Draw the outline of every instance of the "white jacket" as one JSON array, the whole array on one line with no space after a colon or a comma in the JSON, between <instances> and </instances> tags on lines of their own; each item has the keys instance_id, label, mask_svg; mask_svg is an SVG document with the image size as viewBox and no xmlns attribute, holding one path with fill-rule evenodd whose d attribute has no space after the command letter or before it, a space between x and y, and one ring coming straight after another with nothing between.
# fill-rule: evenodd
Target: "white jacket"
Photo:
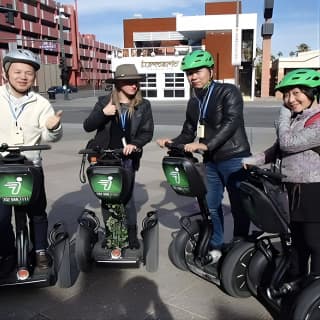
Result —
<instances>
[{"instance_id":1,"label":"white jacket","mask_svg":"<svg viewBox=\"0 0 320 320\"><path fill-rule=\"evenodd\" d=\"M56 130L47 130L45 123L49 117L55 114L55 112L50 102L39 94L34 92L30 92L28 97L23 104L23 108L17 119L12 110L12 103L10 103L10 96L7 90L7 85L0 86L0 144L5 143L9 145L18 145L14 139L12 133L18 128L22 128L23 138L23 143L19 145L31 146L48 142L54 142L59 140L62 136L62 128L61 124ZM24 153L27 158L33 161L35 165L41 165L41 160L40 151L28 151Z\"/></svg>"}]
</instances>

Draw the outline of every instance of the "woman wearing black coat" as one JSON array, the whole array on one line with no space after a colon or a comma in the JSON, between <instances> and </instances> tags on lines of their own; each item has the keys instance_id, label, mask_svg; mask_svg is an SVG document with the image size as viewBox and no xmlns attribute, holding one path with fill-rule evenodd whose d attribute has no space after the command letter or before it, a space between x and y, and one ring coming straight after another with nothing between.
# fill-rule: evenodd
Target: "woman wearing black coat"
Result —
<instances>
[{"instance_id":1,"label":"woman wearing black coat","mask_svg":"<svg viewBox=\"0 0 320 320\"><path fill-rule=\"evenodd\" d=\"M93 110L83 124L84 130L88 132L96 131L94 142L95 145L105 149L112 149L123 148L124 159L123 160L123 166L134 172L138 170L140 165L140 159L142 155L142 147L152 140L154 129L154 124L150 102L142 97L140 89L139 82L142 78L138 73L136 67L132 64L124 64L117 67L113 79L107 80L115 85L111 93L99 98ZM137 237L137 214L133 195L126 205L129 247L139 249L139 243ZM139 149L141 152L134 152Z\"/></svg>"}]
</instances>

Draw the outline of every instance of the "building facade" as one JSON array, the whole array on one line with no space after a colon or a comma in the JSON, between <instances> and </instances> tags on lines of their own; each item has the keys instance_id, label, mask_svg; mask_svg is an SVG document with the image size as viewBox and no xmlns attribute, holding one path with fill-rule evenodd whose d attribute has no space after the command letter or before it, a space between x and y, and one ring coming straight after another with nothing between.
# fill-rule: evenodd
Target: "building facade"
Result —
<instances>
[{"instance_id":1,"label":"building facade","mask_svg":"<svg viewBox=\"0 0 320 320\"><path fill-rule=\"evenodd\" d=\"M304 52L298 52L295 56L287 57L281 57L275 60L272 65L271 74L271 83L270 88L274 88L277 83L282 80L283 77L289 72L295 69L301 68L312 69L320 71L320 50L312 50ZM282 97L282 94L279 92L271 92L272 95L276 95L278 97Z\"/></svg>"},{"instance_id":2,"label":"building facade","mask_svg":"<svg viewBox=\"0 0 320 320\"><path fill-rule=\"evenodd\" d=\"M206 2L204 15L190 16L177 15L176 17L162 18L151 18L127 19L123 21L124 41L124 48L113 51L112 70L114 71L117 65L125 63L134 63L140 73L145 75L145 81L140 85L145 96L150 99L188 99L190 95L190 88L185 75L180 69L181 61L187 53L200 48L208 50L215 58L215 80L222 82L234 83L238 85L244 97L253 100L255 71L253 62L255 58L256 48L257 13L247 14L241 13L241 1L227 1L217 2Z\"/></svg>"},{"instance_id":3,"label":"building facade","mask_svg":"<svg viewBox=\"0 0 320 320\"><path fill-rule=\"evenodd\" d=\"M0 60L10 48L27 48L39 55L43 65L37 76L36 89L44 93L50 86L62 84L62 71L67 70L69 84L79 87L98 88L104 87L105 80L111 77L117 65L124 63L135 63L139 72L147 76L142 84L142 90L148 99L188 99L190 95L190 88L184 73L180 69L181 60L187 53L200 48L210 51L215 59L215 77L217 81L233 83L237 85L245 98L253 99L255 72L254 63L256 46L257 13L241 13L241 1L231 0L206 2L204 15L190 16L177 15L177 17L141 19L127 19L123 20L124 47L120 49L98 41L94 34L80 34L77 17L77 8L72 5L63 5L51 0L2 0L0 7L15 9L13 22L4 11L0 11Z\"/></svg>"},{"instance_id":4,"label":"building facade","mask_svg":"<svg viewBox=\"0 0 320 320\"><path fill-rule=\"evenodd\" d=\"M86 86L91 87L100 87L106 79L111 77L111 62L112 52L117 48L111 45L97 41L95 35L89 34L82 35L79 32L76 7L72 5L58 5L57 1L49 0L2 0L0 5L2 9L0 13L0 60L9 49L18 48L25 48L31 50L41 57L42 67L37 76L36 88L41 92L45 92L50 86L61 84L61 67L64 66L68 73L69 83L75 86L82 87ZM5 8L11 9L15 9L13 19L5 12Z\"/></svg>"}]
</instances>

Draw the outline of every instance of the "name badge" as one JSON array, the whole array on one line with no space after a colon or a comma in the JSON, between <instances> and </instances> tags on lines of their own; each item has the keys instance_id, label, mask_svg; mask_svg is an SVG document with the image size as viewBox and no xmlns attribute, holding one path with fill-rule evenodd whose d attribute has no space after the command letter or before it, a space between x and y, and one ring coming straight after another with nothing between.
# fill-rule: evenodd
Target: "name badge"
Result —
<instances>
[{"instance_id":1,"label":"name badge","mask_svg":"<svg viewBox=\"0 0 320 320\"><path fill-rule=\"evenodd\" d=\"M13 144L16 145L20 145L24 143L23 130L20 128L17 127L13 129L11 135L11 139Z\"/></svg>"},{"instance_id":2,"label":"name badge","mask_svg":"<svg viewBox=\"0 0 320 320\"><path fill-rule=\"evenodd\" d=\"M205 130L205 126L199 123L197 127L197 138L204 138L205 134L204 136Z\"/></svg>"}]
</instances>

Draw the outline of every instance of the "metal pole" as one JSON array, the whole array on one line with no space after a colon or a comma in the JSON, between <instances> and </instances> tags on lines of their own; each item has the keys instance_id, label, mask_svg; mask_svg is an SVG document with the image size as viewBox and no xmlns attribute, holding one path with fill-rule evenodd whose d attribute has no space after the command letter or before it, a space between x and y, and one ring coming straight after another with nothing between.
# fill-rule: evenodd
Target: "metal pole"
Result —
<instances>
[{"instance_id":1,"label":"metal pole","mask_svg":"<svg viewBox=\"0 0 320 320\"><path fill-rule=\"evenodd\" d=\"M238 27L239 29L239 0L237 0L236 5L236 31L238 35L239 32ZM235 84L239 89L239 68L238 64L236 65L235 66Z\"/></svg>"},{"instance_id":2,"label":"metal pole","mask_svg":"<svg viewBox=\"0 0 320 320\"><path fill-rule=\"evenodd\" d=\"M64 89L64 100L68 100L68 85L67 80L65 76L65 73L67 69L65 57L64 37L63 32L62 15L61 8L59 5L59 22L60 42L60 47L62 63L61 68L61 75L62 85Z\"/></svg>"}]
</instances>

